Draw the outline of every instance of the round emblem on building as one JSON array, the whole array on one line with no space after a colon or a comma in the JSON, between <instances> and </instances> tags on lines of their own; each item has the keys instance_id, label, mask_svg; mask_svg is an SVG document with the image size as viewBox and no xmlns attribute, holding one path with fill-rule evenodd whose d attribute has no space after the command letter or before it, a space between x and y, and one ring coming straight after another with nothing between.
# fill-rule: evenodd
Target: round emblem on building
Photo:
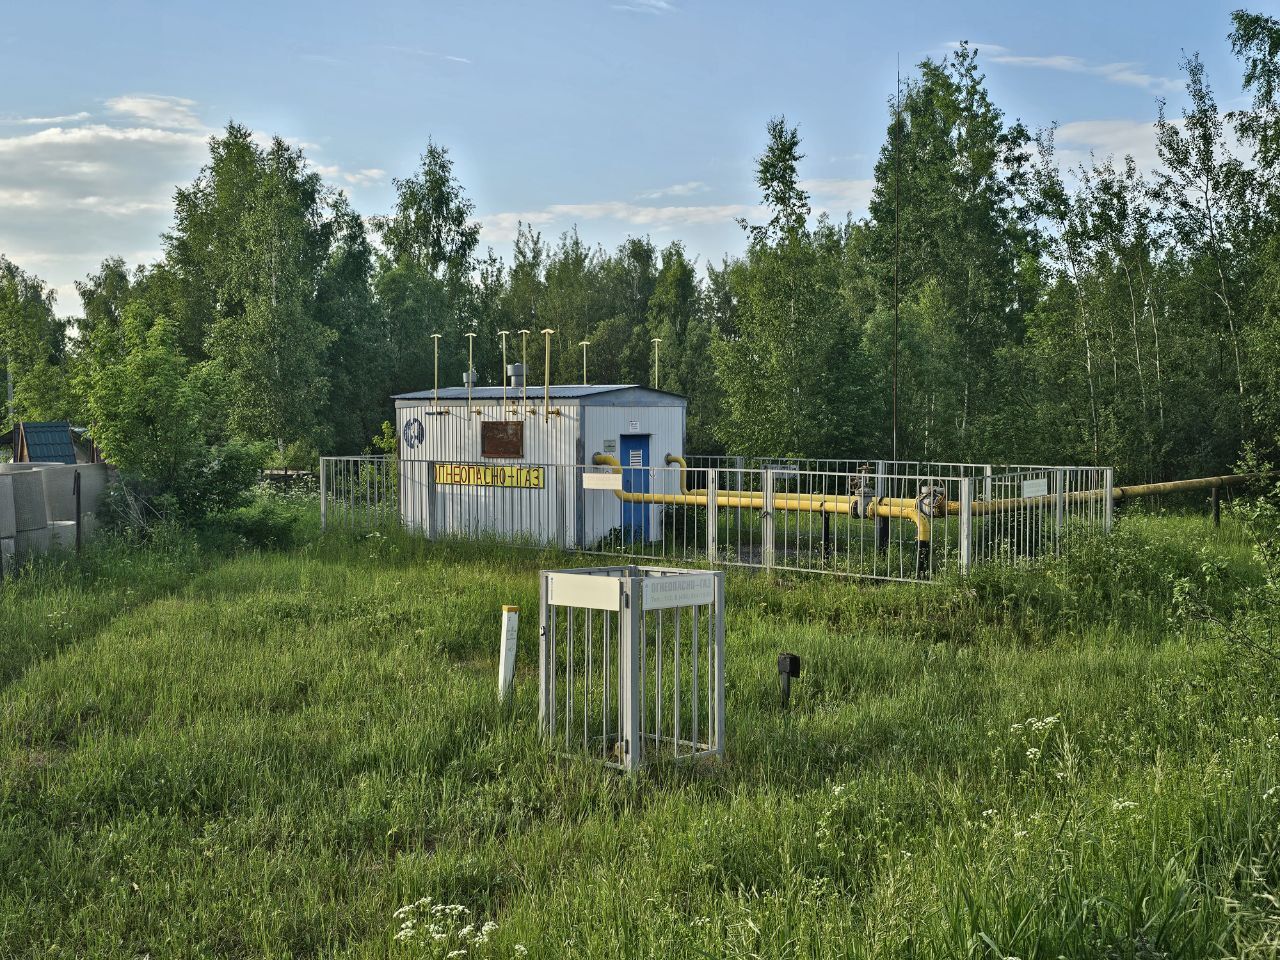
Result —
<instances>
[{"instance_id":1,"label":"round emblem on building","mask_svg":"<svg viewBox=\"0 0 1280 960\"><path fill-rule=\"evenodd\" d=\"M409 449L415 448L423 442L425 435L424 425L420 419L415 417L409 419L405 424L402 434L405 446Z\"/></svg>"}]
</instances>

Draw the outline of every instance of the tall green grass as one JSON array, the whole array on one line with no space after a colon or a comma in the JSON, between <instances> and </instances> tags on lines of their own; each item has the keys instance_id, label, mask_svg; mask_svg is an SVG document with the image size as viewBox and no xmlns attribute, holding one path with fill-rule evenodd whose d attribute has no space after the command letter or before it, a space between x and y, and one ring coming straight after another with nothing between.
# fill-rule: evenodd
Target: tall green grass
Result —
<instances>
[{"instance_id":1,"label":"tall green grass","mask_svg":"<svg viewBox=\"0 0 1280 960\"><path fill-rule=\"evenodd\" d=\"M397 534L305 536L289 551L215 553L180 540L147 548L102 542L81 561L50 562L0 591L0 955L20 957L417 957L465 948L470 956L601 957L1271 957L1279 951L1280 727L1275 701L1218 641L1186 632L1169 618L1173 578L1213 560L1223 604L1256 574L1243 538L1192 517L1130 517L1110 540L1087 543L1068 558L936 584L865 588L845 581L730 574L727 628L728 754L723 763L622 777L587 763L553 758L536 739L536 570L567 558L488 546L435 545ZM445 941L397 940L397 908L423 900L464 906L472 923L497 922L483 944L444 922ZM506 602L523 608L517 694L510 712L495 703L498 606ZM788 713L778 707L776 654L796 650L806 664Z\"/></svg>"}]
</instances>

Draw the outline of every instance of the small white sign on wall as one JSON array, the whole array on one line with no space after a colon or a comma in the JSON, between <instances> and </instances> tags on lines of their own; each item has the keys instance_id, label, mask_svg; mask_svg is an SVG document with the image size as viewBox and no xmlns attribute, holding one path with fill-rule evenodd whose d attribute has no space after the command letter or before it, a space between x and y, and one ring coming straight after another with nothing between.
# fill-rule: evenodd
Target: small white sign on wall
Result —
<instances>
[{"instance_id":1,"label":"small white sign on wall","mask_svg":"<svg viewBox=\"0 0 1280 960\"><path fill-rule=\"evenodd\" d=\"M630 420L632 421L628 421L628 430L631 432L638 432L640 428L640 424L639 421Z\"/></svg>"}]
</instances>

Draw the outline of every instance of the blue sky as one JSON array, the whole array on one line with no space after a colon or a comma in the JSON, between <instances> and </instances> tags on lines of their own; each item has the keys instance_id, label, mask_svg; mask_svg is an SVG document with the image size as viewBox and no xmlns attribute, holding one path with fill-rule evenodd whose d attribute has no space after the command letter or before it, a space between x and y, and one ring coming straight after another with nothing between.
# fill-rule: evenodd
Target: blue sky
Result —
<instances>
[{"instance_id":1,"label":"blue sky","mask_svg":"<svg viewBox=\"0 0 1280 960\"><path fill-rule=\"evenodd\" d=\"M551 238L576 224L586 240L611 247L630 234L647 234L660 244L679 237L703 263L743 249L735 216L752 216L757 197L752 168L768 117L781 113L800 126L807 156L802 169L817 209L862 214L899 61L903 70L965 38L979 46L994 99L1009 114L1037 127L1057 122L1060 153L1069 162L1094 152L1133 152L1145 167L1154 163L1150 125L1162 95L1176 112L1182 102L1178 66L1182 52L1200 51L1223 109L1240 104L1239 72L1225 41L1233 2L1070 2L765 3L704 0L565 0L561 2L192 2L30 3L7 0L0 22L0 251L57 288L60 312L80 313L72 284L111 254L142 263L158 257L175 185L191 181L204 159L206 138L230 118L303 145L309 159L367 215L385 212L394 196L390 178L411 173L428 136L448 146L483 225L482 241L507 258L517 222L523 218ZM1275 3L1254 3L1251 9L1275 13Z\"/></svg>"}]
</instances>

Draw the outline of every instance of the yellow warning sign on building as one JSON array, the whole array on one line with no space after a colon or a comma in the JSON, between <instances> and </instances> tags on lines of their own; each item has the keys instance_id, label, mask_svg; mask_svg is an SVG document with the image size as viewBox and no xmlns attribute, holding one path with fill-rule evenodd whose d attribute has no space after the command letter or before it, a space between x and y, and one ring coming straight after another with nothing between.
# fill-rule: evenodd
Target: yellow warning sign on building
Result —
<instances>
[{"instance_id":1,"label":"yellow warning sign on building","mask_svg":"<svg viewBox=\"0 0 1280 960\"><path fill-rule=\"evenodd\" d=\"M530 466L437 463L435 467L435 483L440 484L515 488L540 489L545 488L545 467Z\"/></svg>"}]
</instances>

